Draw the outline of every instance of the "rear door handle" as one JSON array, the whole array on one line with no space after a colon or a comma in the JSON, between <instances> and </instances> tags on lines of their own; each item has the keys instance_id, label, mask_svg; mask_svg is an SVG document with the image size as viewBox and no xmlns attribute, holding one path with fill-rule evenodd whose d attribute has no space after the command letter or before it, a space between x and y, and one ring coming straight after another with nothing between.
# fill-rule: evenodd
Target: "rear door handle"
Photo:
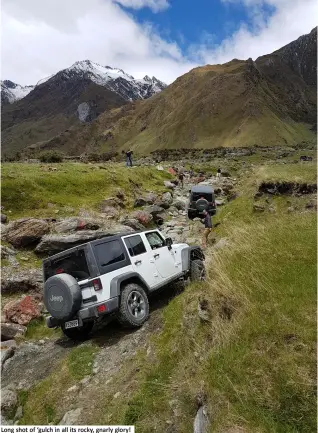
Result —
<instances>
[{"instance_id":1,"label":"rear door handle","mask_svg":"<svg viewBox=\"0 0 318 433\"><path fill-rule=\"evenodd\" d=\"M155 254L154 257L155 258L159 257L161 255L159 254Z\"/></svg>"},{"instance_id":2,"label":"rear door handle","mask_svg":"<svg viewBox=\"0 0 318 433\"><path fill-rule=\"evenodd\" d=\"M135 265L141 264L143 262L141 260L137 260L135 263Z\"/></svg>"}]
</instances>

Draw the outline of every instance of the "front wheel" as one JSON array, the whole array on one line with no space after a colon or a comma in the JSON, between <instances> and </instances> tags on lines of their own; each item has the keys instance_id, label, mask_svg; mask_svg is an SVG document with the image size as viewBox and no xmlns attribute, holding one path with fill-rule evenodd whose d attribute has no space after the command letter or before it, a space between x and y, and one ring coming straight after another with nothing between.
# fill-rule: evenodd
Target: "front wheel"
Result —
<instances>
[{"instance_id":1,"label":"front wheel","mask_svg":"<svg viewBox=\"0 0 318 433\"><path fill-rule=\"evenodd\" d=\"M149 304L147 295L143 288L137 284L131 283L125 286L121 294L120 309L119 307L118 320L123 326L128 327L134 328L139 327L148 319L149 315Z\"/></svg>"},{"instance_id":2,"label":"front wheel","mask_svg":"<svg viewBox=\"0 0 318 433\"><path fill-rule=\"evenodd\" d=\"M197 260L192 260L190 266L190 277L191 281L205 281L206 277L206 273L205 266L203 261L199 259L195 259Z\"/></svg>"},{"instance_id":3,"label":"front wheel","mask_svg":"<svg viewBox=\"0 0 318 433\"><path fill-rule=\"evenodd\" d=\"M94 325L94 324L93 320L89 322L84 322L82 327L66 329L64 323L61 327L64 334L65 335L70 339L76 341L81 341L86 340L89 336L90 332L91 332Z\"/></svg>"}]
</instances>

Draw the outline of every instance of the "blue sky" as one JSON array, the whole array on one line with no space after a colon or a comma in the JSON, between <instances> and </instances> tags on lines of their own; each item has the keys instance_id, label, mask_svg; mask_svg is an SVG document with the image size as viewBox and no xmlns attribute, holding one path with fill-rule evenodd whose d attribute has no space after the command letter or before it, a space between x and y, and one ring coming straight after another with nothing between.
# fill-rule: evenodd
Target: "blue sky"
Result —
<instances>
[{"instance_id":1,"label":"blue sky","mask_svg":"<svg viewBox=\"0 0 318 433\"><path fill-rule=\"evenodd\" d=\"M254 21L251 15L251 9L246 7L242 2L226 2L218 0L171 0L168 7L160 11L154 13L150 8L143 8L138 10L122 7L132 14L137 21L142 24L150 22L161 36L166 39L172 41L177 41L184 53L191 44L208 43L214 45L219 45L225 39L231 36L234 32L238 31L241 25L245 24L251 31L254 25ZM265 4L261 7L263 14L263 18L267 20L275 12L275 8Z\"/></svg>"},{"instance_id":2,"label":"blue sky","mask_svg":"<svg viewBox=\"0 0 318 433\"><path fill-rule=\"evenodd\" d=\"M142 78L146 75L155 76L169 84L179 76L196 67L207 64L226 63L234 58L241 59L256 58L274 51L309 32L317 25L318 7L318 0L88 0L1 0L2 45L1 56L2 60L1 71L2 79L9 79L22 85L33 84L42 79L70 66L77 61L88 59L99 64L120 68L137 78Z\"/></svg>"}]
</instances>

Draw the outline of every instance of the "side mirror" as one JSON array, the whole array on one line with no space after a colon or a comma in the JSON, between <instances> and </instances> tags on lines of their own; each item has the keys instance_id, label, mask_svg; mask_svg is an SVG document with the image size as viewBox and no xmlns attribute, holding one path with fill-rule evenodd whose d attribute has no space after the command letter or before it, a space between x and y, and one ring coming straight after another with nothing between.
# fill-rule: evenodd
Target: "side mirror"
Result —
<instances>
[{"instance_id":1,"label":"side mirror","mask_svg":"<svg viewBox=\"0 0 318 433\"><path fill-rule=\"evenodd\" d=\"M172 247L173 242L172 238L166 238L165 241L165 245L168 247L169 251Z\"/></svg>"}]
</instances>

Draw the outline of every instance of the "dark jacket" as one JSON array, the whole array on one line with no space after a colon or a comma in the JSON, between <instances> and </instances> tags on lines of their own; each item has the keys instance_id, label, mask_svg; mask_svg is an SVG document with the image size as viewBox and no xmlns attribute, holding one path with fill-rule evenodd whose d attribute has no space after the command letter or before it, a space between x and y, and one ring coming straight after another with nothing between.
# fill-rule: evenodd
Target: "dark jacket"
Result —
<instances>
[{"instance_id":1,"label":"dark jacket","mask_svg":"<svg viewBox=\"0 0 318 433\"><path fill-rule=\"evenodd\" d=\"M205 228L212 228L212 219L210 215L208 213L201 221L205 226Z\"/></svg>"}]
</instances>

